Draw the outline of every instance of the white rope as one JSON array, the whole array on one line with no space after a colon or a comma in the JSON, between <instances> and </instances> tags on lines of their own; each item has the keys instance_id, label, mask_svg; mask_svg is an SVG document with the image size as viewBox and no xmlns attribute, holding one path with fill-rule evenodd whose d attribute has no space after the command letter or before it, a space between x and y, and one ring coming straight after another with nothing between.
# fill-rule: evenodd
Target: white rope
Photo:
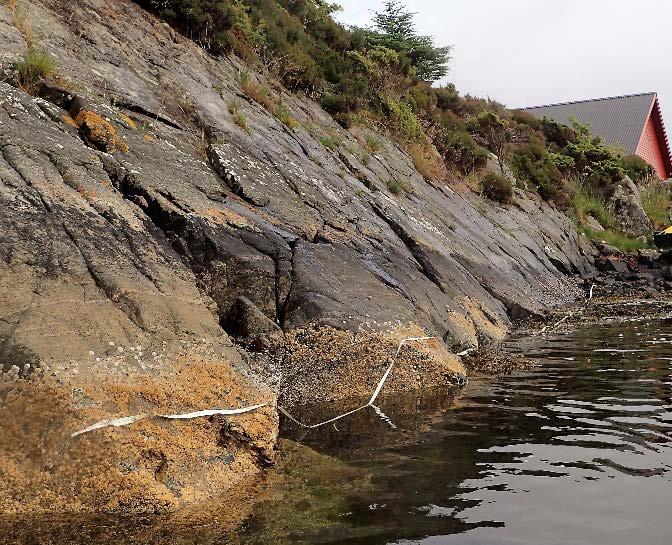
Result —
<instances>
[{"instance_id":1,"label":"white rope","mask_svg":"<svg viewBox=\"0 0 672 545\"><path fill-rule=\"evenodd\" d=\"M183 414L167 415L159 415L143 414L135 415L113 419L105 419L97 422L86 428L72 433L70 437L75 437L99 429L110 427L119 427L126 426L141 420L149 418L172 419L179 419L184 420L208 416L219 415L236 415L250 412L266 406L266 404L259 404L253 406L237 409L217 409L205 410Z\"/></svg>"},{"instance_id":2,"label":"white rope","mask_svg":"<svg viewBox=\"0 0 672 545\"><path fill-rule=\"evenodd\" d=\"M174 420L187 420L202 417L217 415L238 415L254 411L268 404L260 404L237 409L212 409L180 414L164 415L141 414L113 419L101 420L81 430L72 433L71 438L93 431L109 427L123 427L148 418L154 418ZM297 420L283 408L278 405L277 409L297 424L305 428L315 428L334 422L368 407L373 405L389 375L395 362L393 361L383 375L367 404L346 413L314 425L305 425ZM412 337L403 339L399 344L395 355L395 359L405 343L421 341L435 338L434 337ZM380 409L377 409L378 414L385 416ZM388 423L393 426L392 422L387 418Z\"/></svg>"},{"instance_id":3,"label":"white rope","mask_svg":"<svg viewBox=\"0 0 672 545\"><path fill-rule=\"evenodd\" d=\"M373 408L379 416L394 428L397 428L391 421L374 403L385 383L396 362L394 360L388 367L376 387L369 401L364 405L355 409L325 421L314 424L306 424L300 421L290 414L287 410L278 405L278 410L296 424L306 429L314 429L329 424L358 412L369 407ZM404 344L411 342L418 342L435 338L427 335L422 337L411 337L403 339L399 344L395 356L395 360L398 356Z\"/></svg>"}]
</instances>

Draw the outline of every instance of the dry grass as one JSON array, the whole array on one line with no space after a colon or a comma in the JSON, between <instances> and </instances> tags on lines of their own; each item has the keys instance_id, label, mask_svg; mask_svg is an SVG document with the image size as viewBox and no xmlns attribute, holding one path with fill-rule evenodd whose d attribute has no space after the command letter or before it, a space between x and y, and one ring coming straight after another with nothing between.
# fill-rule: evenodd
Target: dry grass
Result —
<instances>
[{"instance_id":1,"label":"dry grass","mask_svg":"<svg viewBox=\"0 0 672 545\"><path fill-rule=\"evenodd\" d=\"M15 0L10 0L8 7L12 13L14 18L14 26L20 31L29 47L32 47L34 40L34 32L32 26L30 13L27 7L23 4Z\"/></svg>"},{"instance_id":2,"label":"dry grass","mask_svg":"<svg viewBox=\"0 0 672 545\"><path fill-rule=\"evenodd\" d=\"M249 81L241 84L241 88L248 97L264 107L264 108L274 114L276 106L276 100L272 97L269 87L257 85Z\"/></svg>"},{"instance_id":3,"label":"dry grass","mask_svg":"<svg viewBox=\"0 0 672 545\"><path fill-rule=\"evenodd\" d=\"M416 169L425 179L433 181L439 181L447 179L448 172L444 162L433 147L434 146L417 144L410 147L409 151Z\"/></svg>"}]
</instances>

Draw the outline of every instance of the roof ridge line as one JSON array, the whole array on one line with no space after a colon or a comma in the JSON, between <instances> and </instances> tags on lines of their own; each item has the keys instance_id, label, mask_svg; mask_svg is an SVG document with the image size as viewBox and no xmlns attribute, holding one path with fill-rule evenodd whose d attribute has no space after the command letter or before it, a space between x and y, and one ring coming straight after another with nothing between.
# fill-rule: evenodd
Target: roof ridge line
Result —
<instances>
[{"instance_id":1,"label":"roof ridge line","mask_svg":"<svg viewBox=\"0 0 672 545\"><path fill-rule=\"evenodd\" d=\"M650 92L645 92L621 95L609 97L605 97L592 99L587 99L564 102L518 108L520 110L528 110L544 108L558 106L563 106L584 103L595 102L618 99L636 97L648 95L653 95L657 96L657 92L654 91Z\"/></svg>"}]
</instances>

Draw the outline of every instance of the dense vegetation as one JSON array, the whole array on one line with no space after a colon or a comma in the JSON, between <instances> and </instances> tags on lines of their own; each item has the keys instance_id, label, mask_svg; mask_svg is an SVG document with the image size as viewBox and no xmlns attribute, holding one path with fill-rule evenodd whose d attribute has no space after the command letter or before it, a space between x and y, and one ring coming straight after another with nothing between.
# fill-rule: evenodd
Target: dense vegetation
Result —
<instances>
[{"instance_id":1,"label":"dense vegetation","mask_svg":"<svg viewBox=\"0 0 672 545\"><path fill-rule=\"evenodd\" d=\"M613 184L628 173L637 182L652 177L651 168L638 157L624 157L620 151L609 148L591 134L590 127L574 122L567 126L545 119L539 120L523 112L508 110L497 102L460 95L452 83L437 88L433 83L447 75L451 48L434 45L432 38L416 32L413 13L396 0L387 0L367 28L345 28L331 17L340 7L325 0L136 0L139 4L156 13L213 54L232 52L243 58L251 67L281 82L290 91L303 93L317 100L346 128L353 124L372 126L389 134L408 149L419 171L427 178L443 177L447 171L476 178L483 194L504 203L512 200L513 192L505 177L495 177L483 171L491 151L497 157L502 175L507 165L527 189L537 191L542 198L571 213L581 222L588 213L610 228L612 221L603 203ZM245 92L294 129L298 125L266 89L253 85L245 73L241 81ZM668 203L653 190L646 193L649 208L658 215L656 224L664 222L661 207ZM340 142L325 137L324 146L337 149ZM246 128L245 118L233 107L239 126ZM389 190L397 194L403 189L399 182L393 181Z\"/></svg>"}]
</instances>

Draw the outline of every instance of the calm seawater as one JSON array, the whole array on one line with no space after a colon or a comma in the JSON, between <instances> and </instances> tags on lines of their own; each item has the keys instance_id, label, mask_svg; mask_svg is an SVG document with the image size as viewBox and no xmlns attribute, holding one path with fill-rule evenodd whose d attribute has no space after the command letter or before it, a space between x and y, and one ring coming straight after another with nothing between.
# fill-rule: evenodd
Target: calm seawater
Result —
<instances>
[{"instance_id":1,"label":"calm seawater","mask_svg":"<svg viewBox=\"0 0 672 545\"><path fill-rule=\"evenodd\" d=\"M379 405L390 421L386 421L370 409L306 434L286 420L283 425L283 455L265 498L247 513L244 522L235 532L221 530L214 524L168 531L164 524L159 535L153 535L151 518L135 530L132 520L107 526L97 520L61 525L50 542L48 527L34 520L36 543L71 543L90 542L103 543L255 544L382 544L465 545L550 544L669 545L672 541L672 320L586 326L570 333L508 340L507 349L540 359L541 366L495 379L473 380L461 390L381 397ZM302 407L297 413L303 420L315 422L358 405L356 399L346 404ZM24 526L26 539L32 529Z\"/></svg>"},{"instance_id":2,"label":"calm seawater","mask_svg":"<svg viewBox=\"0 0 672 545\"><path fill-rule=\"evenodd\" d=\"M301 498L282 536L264 525L279 522L262 506L249 522L242 543L262 543L268 536L285 543L368 544L413 543L428 545L451 544L549 544L669 545L672 541L672 320L588 327L564 335L509 340L508 348L539 359L542 366L493 380L474 381L455 395L411 396L385 399L381 407L397 428L391 428L371 411L336 424L338 429L324 428L303 437L301 442L342 462L344 480L308 471L306 478L315 483L315 497ZM333 483L329 500L325 501L320 479ZM276 501L275 510L291 500L295 490ZM311 525L310 516L326 521L326 526ZM347 472L353 468L361 469L361 474ZM302 415L309 420L310 408ZM287 423L287 435L294 431Z\"/></svg>"}]
</instances>

